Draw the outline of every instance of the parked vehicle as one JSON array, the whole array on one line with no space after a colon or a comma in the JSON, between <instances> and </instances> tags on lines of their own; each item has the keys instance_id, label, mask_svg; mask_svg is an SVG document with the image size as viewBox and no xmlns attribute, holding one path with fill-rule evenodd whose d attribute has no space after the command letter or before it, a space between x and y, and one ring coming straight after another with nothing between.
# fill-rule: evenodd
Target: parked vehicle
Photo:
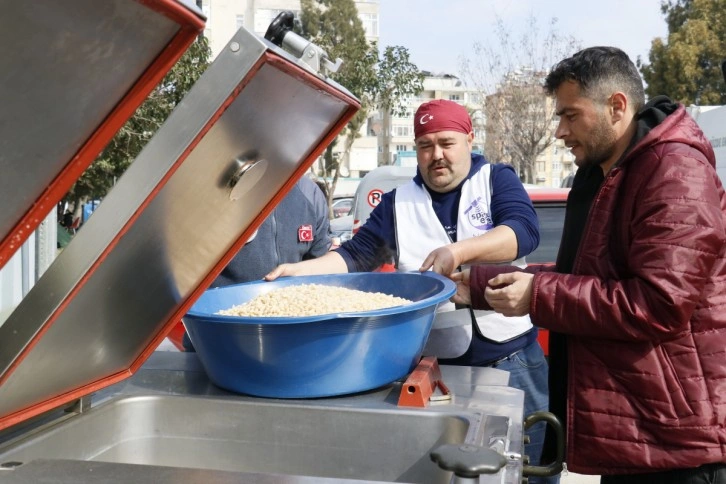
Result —
<instances>
[{"instance_id":1,"label":"parked vehicle","mask_svg":"<svg viewBox=\"0 0 726 484\"><path fill-rule=\"evenodd\" d=\"M716 170L722 184L726 184L726 105L718 106L703 106L691 105L686 109L695 120L711 143L716 157ZM726 60L722 60L721 67L725 84L726 82Z\"/></svg>"},{"instance_id":2,"label":"parked vehicle","mask_svg":"<svg viewBox=\"0 0 726 484\"><path fill-rule=\"evenodd\" d=\"M575 174L571 173L565 177L562 181L560 185L561 188L571 188L573 183Z\"/></svg>"},{"instance_id":3,"label":"parked vehicle","mask_svg":"<svg viewBox=\"0 0 726 484\"><path fill-rule=\"evenodd\" d=\"M352 237L353 220L354 220L352 213L348 214L330 221L330 235L333 240L333 248L335 248Z\"/></svg>"},{"instance_id":4,"label":"parked vehicle","mask_svg":"<svg viewBox=\"0 0 726 484\"><path fill-rule=\"evenodd\" d=\"M570 188L538 188L527 190L538 217L540 225L540 241L537 249L526 257L527 263L555 263L558 252L563 229L566 201Z\"/></svg>"},{"instance_id":5,"label":"parked vehicle","mask_svg":"<svg viewBox=\"0 0 726 484\"><path fill-rule=\"evenodd\" d=\"M347 196L343 197L335 197L332 206L333 215L334 219L336 219L348 215L352 209L354 198L353 196Z\"/></svg>"},{"instance_id":6,"label":"parked vehicle","mask_svg":"<svg viewBox=\"0 0 726 484\"><path fill-rule=\"evenodd\" d=\"M688 110L711 143L716 157L716 169L722 183L726 185L726 106L689 106Z\"/></svg>"}]
</instances>

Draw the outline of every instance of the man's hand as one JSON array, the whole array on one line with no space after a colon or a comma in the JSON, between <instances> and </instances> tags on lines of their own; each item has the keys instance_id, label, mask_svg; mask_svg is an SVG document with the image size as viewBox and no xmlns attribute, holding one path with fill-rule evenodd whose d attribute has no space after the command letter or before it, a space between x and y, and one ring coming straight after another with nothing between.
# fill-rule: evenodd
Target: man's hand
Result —
<instances>
[{"instance_id":1,"label":"man's hand","mask_svg":"<svg viewBox=\"0 0 726 484\"><path fill-rule=\"evenodd\" d=\"M264 276L264 280L268 281L272 281L278 278L278 277L289 276L303 275L299 269L299 263L286 263L278 266L266 275Z\"/></svg>"},{"instance_id":2,"label":"man's hand","mask_svg":"<svg viewBox=\"0 0 726 484\"><path fill-rule=\"evenodd\" d=\"M283 276L292 276L315 275L339 273L343 273L347 272L347 266L343 258L333 250L318 258L294 263L281 264L264 276L265 281L272 281Z\"/></svg>"},{"instance_id":3,"label":"man's hand","mask_svg":"<svg viewBox=\"0 0 726 484\"><path fill-rule=\"evenodd\" d=\"M532 295L532 288L534 275L523 272L510 272L501 274L489 280L488 286L485 291L485 298L494 310L506 316L523 316L528 314Z\"/></svg>"},{"instance_id":4,"label":"man's hand","mask_svg":"<svg viewBox=\"0 0 726 484\"><path fill-rule=\"evenodd\" d=\"M471 303L470 280L470 270L467 270L450 274L449 278L456 283L456 293L450 300L455 303L459 304L470 305Z\"/></svg>"},{"instance_id":5,"label":"man's hand","mask_svg":"<svg viewBox=\"0 0 726 484\"><path fill-rule=\"evenodd\" d=\"M444 276L448 276L456 270L461 263L460 259L454 244L450 244L438 248L434 250L427 256L419 270L423 272L431 269L435 272Z\"/></svg>"}]
</instances>

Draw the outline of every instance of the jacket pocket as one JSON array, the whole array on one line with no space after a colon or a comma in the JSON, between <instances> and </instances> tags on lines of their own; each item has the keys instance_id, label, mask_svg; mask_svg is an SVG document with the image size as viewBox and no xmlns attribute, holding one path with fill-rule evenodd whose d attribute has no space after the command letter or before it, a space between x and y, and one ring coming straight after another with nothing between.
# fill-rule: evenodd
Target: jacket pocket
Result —
<instances>
[{"instance_id":1,"label":"jacket pocket","mask_svg":"<svg viewBox=\"0 0 726 484\"><path fill-rule=\"evenodd\" d=\"M684 389L675 367L668 353L663 346L659 345L654 348L660 364L665 384L675 416L679 418L692 416L695 412L688 402L686 393Z\"/></svg>"},{"instance_id":2,"label":"jacket pocket","mask_svg":"<svg viewBox=\"0 0 726 484\"><path fill-rule=\"evenodd\" d=\"M593 352L601 362L608 362L607 371L612 380L600 382L592 381L591 386L620 395L611 397L610 404L615 403L623 415L649 422L671 425L676 424L678 420L695 414L687 402L682 383L666 349L658 345L654 346L650 343L612 344L603 340L600 345L594 348ZM603 407L601 411L608 411L608 407ZM617 359L612 358L617 353Z\"/></svg>"}]
</instances>

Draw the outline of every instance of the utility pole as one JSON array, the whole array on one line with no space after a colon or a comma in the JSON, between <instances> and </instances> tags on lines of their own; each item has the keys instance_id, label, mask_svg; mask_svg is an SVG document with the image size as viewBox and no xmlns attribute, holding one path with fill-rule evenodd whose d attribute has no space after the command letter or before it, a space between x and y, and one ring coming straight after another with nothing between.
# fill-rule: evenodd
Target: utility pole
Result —
<instances>
[{"instance_id":1,"label":"utility pole","mask_svg":"<svg viewBox=\"0 0 726 484\"><path fill-rule=\"evenodd\" d=\"M203 11L203 4L202 6L203 0L196 0L196 6L200 9L198 10ZM204 31L202 30L199 35L198 37L203 37L204 35Z\"/></svg>"}]
</instances>

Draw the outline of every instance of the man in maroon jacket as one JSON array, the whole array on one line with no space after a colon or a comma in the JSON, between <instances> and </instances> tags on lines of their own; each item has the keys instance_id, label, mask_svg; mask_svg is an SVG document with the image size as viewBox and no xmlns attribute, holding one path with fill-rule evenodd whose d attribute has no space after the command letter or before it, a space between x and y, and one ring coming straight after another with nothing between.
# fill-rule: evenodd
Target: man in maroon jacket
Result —
<instances>
[{"instance_id":1,"label":"man in maroon jacket","mask_svg":"<svg viewBox=\"0 0 726 484\"><path fill-rule=\"evenodd\" d=\"M715 170L714 150L685 108L660 95L646 104L639 72L624 52L612 47L592 47L560 62L546 78L545 88L554 98L560 119L556 134L571 150L579 167L568 200L562 243L555 266L529 266L525 271L495 266L480 266L451 277L459 283L455 301L495 310L509 316L530 314L533 324L551 329L550 364L550 409L566 422L568 468L578 473L603 475L601 483L673 484L726 483L726 195Z\"/></svg>"}]
</instances>

